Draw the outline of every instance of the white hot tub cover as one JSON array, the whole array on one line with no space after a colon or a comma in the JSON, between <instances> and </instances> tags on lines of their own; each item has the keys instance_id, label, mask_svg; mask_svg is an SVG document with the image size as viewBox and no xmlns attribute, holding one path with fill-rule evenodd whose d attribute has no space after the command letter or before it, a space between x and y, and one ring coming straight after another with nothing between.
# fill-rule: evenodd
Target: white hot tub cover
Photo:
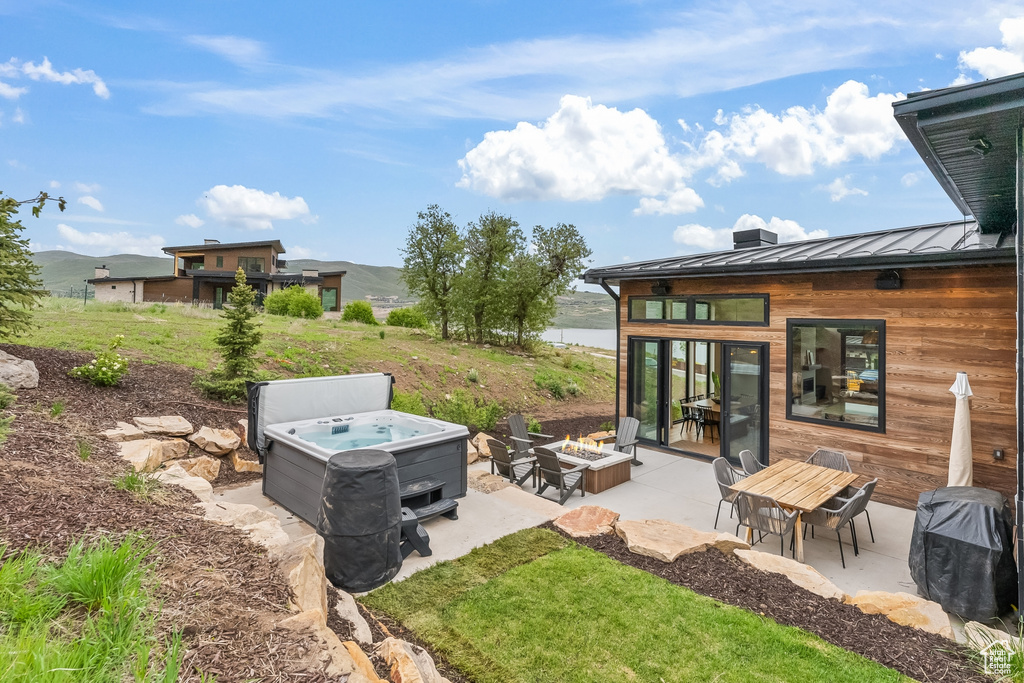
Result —
<instances>
[{"instance_id":1,"label":"white hot tub cover","mask_svg":"<svg viewBox=\"0 0 1024 683\"><path fill-rule=\"evenodd\" d=\"M393 378L389 373L367 373L365 374L303 378L263 382L250 384L248 388L248 442L257 452L262 462L266 452L265 427L269 425L300 420L351 414L388 409L391 403Z\"/></svg>"}]
</instances>

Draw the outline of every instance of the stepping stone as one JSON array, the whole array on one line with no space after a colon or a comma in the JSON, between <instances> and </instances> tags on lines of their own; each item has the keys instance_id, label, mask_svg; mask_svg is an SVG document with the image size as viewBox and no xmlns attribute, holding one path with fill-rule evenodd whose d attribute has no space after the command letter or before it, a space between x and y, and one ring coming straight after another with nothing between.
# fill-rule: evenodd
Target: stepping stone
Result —
<instances>
[{"instance_id":1,"label":"stepping stone","mask_svg":"<svg viewBox=\"0 0 1024 683\"><path fill-rule=\"evenodd\" d=\"M619 513L599 506L586 505L567 512L553 521L554 525L564 532L575 538L588 537L609 534L614 531L614 524L620 517Z\"/></svg>"},{"instance_id":2,"label":"stepping stone","mask_svg":"<svg viewBox=\"0 0 1024 683\"><path fill-rule=\"evenodd\" d=\"M241 437L232 430L224 429L215 429L204 426L187 439L203 450L214 455L224 455L237 448L241 443Z\"/></svg>"},{"instance_id":3,"label":"stepping stone","mask_svg":"<svg viewBox=\"0 0 1024 683\"><path fill-rule=\"evenodd\" d=\"M112 442L121 442L134 440L138 440L146 438L146 433L134 426L128 423L119 421L116 428L102 431L100 435Z\"/></svg>"},{"instance_id":4,"label":"stepping stone","mask_svg":"<svg viewBox=\"0 0 1024 683\"><path fill-rule=\"evenodd\" d=\"M159 417L137 417L132 419L136 425L145 433L154 435L183 436L193 433L193 426L184 418L180 416L161 416Z\"/></svg>"},{"instance_id":5,"label":"stepping stone","mask_svg":"<svg viewBox=\"0 0 1024 683\"><path fill-rule=\"evenodd\" d=\"M212 482L218 477L221 461L206 455L194 458L177 461L174 464L180 465L186 472L192 476L200 477L208 482Z\"/></svg>"},{"instance_id":6,"label":"stepping stone","mask_svg":"<svg viewBox=\"0 0 1024 683\"><path fill-rule=\"evenodd\" d=\"M952 640L954 636L948 617L939 604L905 592L890 593L883 591L861 591L845 602L854 605L867 614L883 614L893 622L943 636Z\"/></svg>"},{"instance_id":7,"label":"stepping stone","mask_svg":"<svg viewBox=\"0 0 1024 683\"><path fill-rule=\"evenodd\" d=\"M187 454L189 447L189 443L181 439L160 440L156 438L121 442L119 446L119 454L121 458L132 463L136 471L151 472L160 467L164 462L181 458Z\"/></svg>"},{"instance_id":8,"label":"stepping stone","mask_svg":"<svg viewBox=\"0 0 1024 683\"><path fill-rule=\"evenodd\" d=\"M164 484L173 484L189 490L202 502L211 502L213 494L212 485L207 481L199 477L189 475L186 471L174 462L168 468L154 473L153 477Z\"/></svg>"},{"instance_id":9,"label":"stepping stone","mask_svg":"<svg viewBox=\"0 0 1024 683\"><path fill-rule=\"evenodd\" d=\"M714 548L726 554L736 549L749 549L749 545L734 535L725 533L701 532L686 526L663 520L655 520L621 521L615 522L615 531L627 544L629 550L634 553L654 558L669 563L675 561L680 555L703 551Z\"/></svg>"},{"instance_id":10,"label":"stepping stone","mask_svg":"<svg viewBox=\"0 0 1024 683\"><path fill-rule=\"evenodd\" d=\"M737 549L733 553L750 566L763 571L781 574L790 579L793 583L822 597L845 601L849 596L816 570L805 564L783 556L752 550Z\"/></svg>"},{"instance_id":11,"label":"stepping stone","mask_svg":"<svg viewBox=\"0 0 1024 683\"><path fill-rule=\"evenodd\" d=\"M262 473L263 469L261 464L258 461L248 460L241 457L235 449L228 453L228 458L232 465L235 471L240 473L249 472Z\"/></svg>"}]
</instances>

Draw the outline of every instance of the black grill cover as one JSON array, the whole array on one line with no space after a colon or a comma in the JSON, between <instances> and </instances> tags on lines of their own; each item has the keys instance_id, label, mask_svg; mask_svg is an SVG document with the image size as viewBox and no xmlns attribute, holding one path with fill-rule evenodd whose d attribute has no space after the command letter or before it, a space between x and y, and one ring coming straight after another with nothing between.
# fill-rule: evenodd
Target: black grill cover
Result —
<instances>
[{"instance_id":1,"label":"black grill cover","mask_svg":"<svg viewBox=\"0 0 1024 683\"><path fill-rule=\"evenodd\" d=\"M910 573L923 596L940 604L944 610L968 620L985 621L1009 612L1016 596L1017 570L1013 556L1012 516L1007 499L996 491L973 487L947 487L922 493L919 498L909 557Z\"/></svg>"},{"instance_id":2,"label":"black grill cover","mask_svg":"<svg viewBox=\"0 0 1024 683\"><path fill-rule=\"evenodd\" d=\"M385 584L399 572L403 560L400 548L401 522L401 508L396 460L389 452L373 449L362 449L336 453L327 463L316 527L325 542L324 559L326 575L332 584L348 592L365 592Z\"/></svg>"}]
</instances>

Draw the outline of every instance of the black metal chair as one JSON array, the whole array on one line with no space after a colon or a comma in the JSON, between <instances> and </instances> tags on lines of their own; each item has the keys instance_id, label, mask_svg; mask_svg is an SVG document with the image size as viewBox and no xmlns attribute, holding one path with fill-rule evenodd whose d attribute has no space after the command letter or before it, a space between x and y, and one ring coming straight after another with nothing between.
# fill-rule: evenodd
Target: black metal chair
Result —
<instances>
[{"instance_id":1,"label":"black metal chair","mask_svg":"<svg viewBox=\"0 0 1024 683\"><path fill-rule=\"evenodd\" d=\"M532 476L534 489L536 486L536 457L530 456L523 458L517 458L515 452L502 442L496 439L486 439L491 455L491 473L496 474L519 486Z\"/></svg>"},{"instance_id":2,"label":"black metal chair","mask_svg":"<svg viewBox=\"0 0 1024 683\"><path fill-rule=\"evenodd\" d=\"M699 432L702 437L706 432L710 433L711 443L714 444L714 432L718 429L720 437L720 421L719 414L709 407L703 407L699 409L701 414L699 425Z\"/></svg>"},{"instance_id":3,"label":"black metal chair","mask_svg":"<svg viewBox=\"0 0 1024 683\"><path fill-rule=\"evenodd\" d=\"M536 495L541 496L548 487L555 487L559 494L559 504L563 505L577 488L581 492L581 497L585 496L584 481L584 472L590 466L585 464L566 469L563 469L556 453L544 447L537 447L533 450L537 460L538 488Z\"/></svg>"},{"instance_id":4,"label":"black metal chair","mask_svg":"<svg viewBox=\"0 0 1024 683\"><path fill-rule=\"evenodd\" d=\"M516 459L524 458L530 456L533 442L533 437L551 439L555 438L551 435L529 432L525 420L521 414L513 414L508 417L508 421L509 427L512 432L511 438L516 455Z\"/></svg>"},{"instance_id":5,"label":"black metal chair","mask_svg":"<svg viewBox=\"0 0 1024 683\"><path fill-rule=\"evenodd\" d=\"M845 455L841 452L819 448L806 460L807 463L836 470L848 472L853 472Z\"/></svg>"},{"instance_id":6,"label":"black metal chair","mask_svg":"<svg viewBox=\"0 0 1024 683\"><path fill-rule=\"evenodd\" d=\"M723 456L714 460L712 464L716 482L720 490L721 498L716 511L716 517L714 527L716 530L722 503L730 503L730 518L732 517L734 504L739 492L729 487L744 479L746 475L736 471Z\"/></svg>"},{"instance_id":7,"label":"black metal chair","mask_svg":"<svg viewBox=\"0 0 1024 683\"><path fill-rule=\"evenodd\" d=\"M639 426L639 420L633 417L623 417L620 420L616 434L616 439L613 448L614 451L632 454L631 464L635 466L644 464L636 458L636 445L638 441L637 435Z\"/></svg>"},{"instance_id":8,"label":"black metal chair","mask_svg":"<svg viewBox=\"0 0 1024 683\"><path fill-rule=\"evenodd\" d=\"M786 534L792 534L794 530L797 512L784 510L774 499L745 492L740 492L735 502L740 525L758 531L760 535L766 534L779 535L781 547L780 553L784 555ZM792 554L795 558L795 547Z\"/></svg>"}]
</instances>

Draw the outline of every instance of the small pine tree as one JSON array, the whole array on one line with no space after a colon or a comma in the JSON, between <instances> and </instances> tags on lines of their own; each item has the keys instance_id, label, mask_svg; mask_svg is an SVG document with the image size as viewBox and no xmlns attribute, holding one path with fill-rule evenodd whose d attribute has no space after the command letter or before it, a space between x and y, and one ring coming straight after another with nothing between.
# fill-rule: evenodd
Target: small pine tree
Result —
<instances>
[{"instance_id":1,"label":"small pine tree","mask_svg":"<svg viewBox=\"0 0 1024 683\"><path fill-rule=\"evenodd\" d=\"M37 306L42 293L42 284L38 278L41 269L32 261L28 240L21 237L22 224L13 218L21 204L32 204L33 215L38 216L41 209L49 198L46 193L40 193L35 199L20 202L9 197L0 197L0 340L7 340L28 330L31 322L32 309ZM65 207L65 201L62 197L58 201L61 212Z\"/></svg>"},{"instance_id":2,"label":"small pine tree","mask_svg":"<svg viewBox=\"0 0 1024 683\"><path fill-rule=\"evenodd\" d=\"M257 369L255 358L256 349L263 338L259 323L255 320L257 313L254 307L256 292L246 284L245 272L239 267L235 277L235 285L227 296L227 303L221 317L227 321L215 337L215 343L220 347L223 360L222 375L225 379L242 379L251 377Z\"/></svg>"}]
</instances>

